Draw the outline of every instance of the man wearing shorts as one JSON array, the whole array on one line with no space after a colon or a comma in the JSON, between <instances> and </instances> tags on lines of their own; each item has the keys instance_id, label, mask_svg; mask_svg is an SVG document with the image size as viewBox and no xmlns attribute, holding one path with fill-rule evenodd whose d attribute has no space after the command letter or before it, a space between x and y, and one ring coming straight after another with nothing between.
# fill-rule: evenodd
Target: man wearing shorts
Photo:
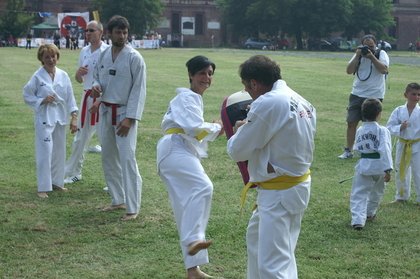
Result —
<instances>
[{"instance_id":1,"label":"man wearing shorts","mask_svg":"<svg viewBox=\"0 0 420 279\"><path fill-rule=\"evenodd\" d=\"M337 157L341 159L348 159L353 157L352 151L356 131L359 121L362 120L361 113L361 105L366 98L375 98L382 101L384 97L386 88L385 83L389 65L389 57L385 51L377 49L377 42L375 37L369 34L361 38L362 46L357 49L347 66L347 74L354 74L354 79L352 89L349 99L349 103L347 109L347 145L345 148L344 153Z\"/></svg>"}]
</instances>

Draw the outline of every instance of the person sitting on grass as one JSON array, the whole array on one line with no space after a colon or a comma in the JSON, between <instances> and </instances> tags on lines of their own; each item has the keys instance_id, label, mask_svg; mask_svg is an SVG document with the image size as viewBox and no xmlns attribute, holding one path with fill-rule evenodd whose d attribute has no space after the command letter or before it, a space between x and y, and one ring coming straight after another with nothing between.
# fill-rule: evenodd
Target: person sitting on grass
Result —
<instances>
[{"instance_id":1,"label":"person sitting on grass","mask_svg":"<svg viewBox=\"0 0 420 279\"><path fill-rule=\"evenodd\" d=\"M355 174L353 180L350 200L351 222L352 227L356 230L363 230L366 220L373 220L376 216L377 210L384 193L385 187L385 182L389 182L391 177L390 173L392 170L392 152L391 135L387 128L378 124L378 122L381 116L382 106L381 102L377 99L366 99L362 104L362 114L363 124L357 130L353 150L359 152L361 156L355 167Z\"/></svg>"}]
</instances>

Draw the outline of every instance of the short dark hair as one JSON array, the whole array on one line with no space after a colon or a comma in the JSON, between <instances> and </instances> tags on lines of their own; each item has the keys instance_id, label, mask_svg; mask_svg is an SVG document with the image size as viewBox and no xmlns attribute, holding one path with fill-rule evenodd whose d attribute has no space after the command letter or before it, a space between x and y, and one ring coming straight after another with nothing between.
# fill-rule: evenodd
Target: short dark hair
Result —
<instances>
[{"instance_id":1,"label":"short dark hair","mask_svg":"<svg viewBox=\"0 0 420 279\"><path fill-rule=\"evenodd\" d=\"M382 105L379 99L366 99L362 104L361 108L362 116L363 121L375 121L382 110Z\"/></svg>"},{"instance_id":2,"label":"short dark hair","mask_svg":"<svg viewBox=\"0 0 420 279\"><path fill-rule=\"evenodd\" d=\"M216 67L216 65L206 57L201 55L199 55L192 58L186 62L186 66L188 70L188 72L192 75L194 75L199 71L210 66L212 66L214 74ZM191 78L190 81L191 83Z\"/></svg>"},{"instance_id":3,"label":"short dark hair","mask_svg":"<svg viewBox=\"0 0 420 279\"><path fill-rule=\"evenodd\" d=\"M372 34L366 34L368 35L364 35L361 40L361 43L364 44L364 41L370 39L372 39L376 45L377 42L376 37Z\"/></svg>"},{"instance_id":4,"label":"short dark hair","mask_svg":"<svg viewBox=\"0 0 420 279\"><path fill-rule=\"evenodd\" d=\"M406 86L405 93L406 93L411 90L420 90L420 84L419 84L415 82L411 83L410 83Z\"/></svg>"},{"instance_id":5,"label":"short dark hair","mask_svg":"<svg viewBox=\"0 0 420 279\"><path fill-rule=\"evenodd\" d=\"M254 79L263 84L267 86L272 86L277 80L281 79L281 73L280 66L276 62L272 60L268 57L263 55L255 55L250 58L240 65L239 70L239 74L242 80L247 81Z\"/></svg>"},{"instance_id":6,"label":"short dark hair","mask_svg":"<svg viewBox=\"0 0 420 279\"><path fill-rule=\"evenodd\" d=\"M107 30L110 34L114 28L123 29L130 29L130 25L128 21L125 17L118 15L114 15L108 22L107 26Z\"/></svg>"}]
</instances>

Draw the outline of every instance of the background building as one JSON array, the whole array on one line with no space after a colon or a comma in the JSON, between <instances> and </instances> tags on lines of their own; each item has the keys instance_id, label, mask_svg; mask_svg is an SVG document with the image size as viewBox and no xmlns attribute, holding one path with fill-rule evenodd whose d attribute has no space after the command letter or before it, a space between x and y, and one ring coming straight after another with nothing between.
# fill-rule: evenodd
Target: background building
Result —
<instances>
[{"instance_id":1,"label":"background building","mask_svg":"<svg viewBox=\"0 0 420 279\"><path fill-rule=\"evenodd\" d=\"M216 4L216 0L161 0L164 6L161 23L155 30L151 30L152 33L158 32L167 46L182 47L218 47L225 43L222 38L225 32L222 22L221 13ZM394 49L403 50L408 49L409 44L420 40L420 0L394 0L392 11L396 25L387 31L389 35L395 39L392 43ZM58 13L77 12L92 12L92 0L26 0L25 12L50 12L54 14ZM7 0L0 0L0 12L6 12ZM46 21L53 21L53 18Z\"/></svg>"},{"instance_id":2,"label":"background building","mask_svg":"<svg viewBox=\"0 0 420 279\"><path fill-rule=\"evenodd\" d=\"M401 50L407 50L410 43L414 44L418 41L420 41L420 0L394 0L392 12L395 22L395 27L389 29L388 34L392 37L397 38L394 45L396 49Z\"/></svg>"},{"instance_id":3,"label":"background building","mask_svg":"<svg viewBox=\"0 0 420 279\"><path fill-rule=\"evenodd\" d=\"M162 38L168 45L176 47L182 46L185 47L213 47L221 45L221 14L216 5L216 1L214 0L209 1L195 0L163 0L164 6L163 18L159 27L155 31L161 34Z\"/></svg>"}]
</instances>

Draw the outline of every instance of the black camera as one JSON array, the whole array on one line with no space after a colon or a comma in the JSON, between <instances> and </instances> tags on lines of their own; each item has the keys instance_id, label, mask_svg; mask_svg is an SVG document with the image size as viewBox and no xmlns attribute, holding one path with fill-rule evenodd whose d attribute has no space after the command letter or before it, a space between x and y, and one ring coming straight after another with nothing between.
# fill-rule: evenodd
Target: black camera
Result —
<instances>
[{"instance_id":1,"label":"black camera","mask_svg":"<svg viewBox=\"0 0 420 279\"><path fill-rule=\"evenodd\" d=\"M361 46L359 46L358 49L361 49L361 54L364 56L366 56L370 51L369 47L365 45Z\"/></svg>"}]
</instances>

